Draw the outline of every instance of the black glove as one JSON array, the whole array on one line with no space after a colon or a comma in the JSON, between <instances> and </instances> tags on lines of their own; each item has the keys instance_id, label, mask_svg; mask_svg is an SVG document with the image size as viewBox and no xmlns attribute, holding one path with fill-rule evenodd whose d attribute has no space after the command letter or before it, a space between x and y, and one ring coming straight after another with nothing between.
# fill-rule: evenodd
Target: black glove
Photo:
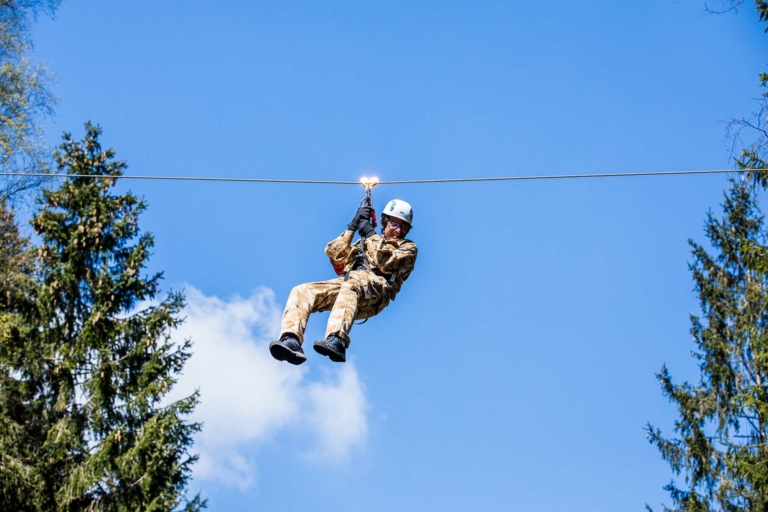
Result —
<instances>
[{"instance_id":1,"label":"black glove","mask_svg":"<svg viewBox=\"0 0 768 512\"><path fill-rule=\"evenodd\" d=\"M374 234L375 234L375 230L372 226L370 222L369 217L361 221L357 230L361 237L369 237Z\"/></svg>"},{"instance_id":2,"label":"black glove","mask_svg":"<svg viewBox=\"0 0 768 512\"><path fill-rule=\"evenodd\" d=\"M370 206L361 206L357 211L355 216L349 224L348 223L347 229L351 231L357 231L360 224L362 220L369 221L373 208Z\"/></svg>"}]
</instances>

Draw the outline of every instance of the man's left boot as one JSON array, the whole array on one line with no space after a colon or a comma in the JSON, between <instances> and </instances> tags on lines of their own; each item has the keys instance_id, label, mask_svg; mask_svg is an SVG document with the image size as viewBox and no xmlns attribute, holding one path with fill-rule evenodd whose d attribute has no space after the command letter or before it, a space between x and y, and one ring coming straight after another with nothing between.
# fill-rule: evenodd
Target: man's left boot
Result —
<instances>
[{"instance_id":1,"label":"man's left boot","mask_svg":"<svg viewBox=\"0 0 768 512\"><path fill-rule=\"evenodd\" d=\"M336 335L330 335L324 340L317 340L313 345L314 350L321 355L328 356L333 362L345 362L346 358L345 354L346 348L344 341Z\"/></svg>"}]
</instances>

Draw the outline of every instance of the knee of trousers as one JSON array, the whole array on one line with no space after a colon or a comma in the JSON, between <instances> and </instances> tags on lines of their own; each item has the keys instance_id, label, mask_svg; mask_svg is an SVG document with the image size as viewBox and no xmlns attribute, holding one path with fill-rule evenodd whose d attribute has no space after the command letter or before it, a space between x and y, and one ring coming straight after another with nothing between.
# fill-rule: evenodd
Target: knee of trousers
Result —
<instances>
[{"instance_id":1,"label":"knee of trousers","mask_svg":"<svg viewBox=\"0 0 768 512\"><path fill-rule=\"evenodd\" d=\"M289 301L292 297L294 300L303 302L312 295L312 293L310 285L306 283L295 286L289 296Z\"/></svg>"}]
</instances>

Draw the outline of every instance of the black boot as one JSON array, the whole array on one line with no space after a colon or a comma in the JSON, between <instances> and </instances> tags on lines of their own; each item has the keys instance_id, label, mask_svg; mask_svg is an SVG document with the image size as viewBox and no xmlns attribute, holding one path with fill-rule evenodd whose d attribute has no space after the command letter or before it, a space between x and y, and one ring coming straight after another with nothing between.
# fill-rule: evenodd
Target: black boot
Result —
<instances>
[{"instance_id":1,"label":"black boot","mask_svg":"<svg viewBox=\"0 0 768 512\"><path fill-rule=\"evenodd\" d=\"M270 352L274 358L280 361L286 361L292 364L297 365L301 364L306 361L306 357L297 339L294 335L286 333L277 341L270 342L269 348Z\"/></svg>"},{"instance_id":2,"label":"black boot","mask_svg":"<svg viewBox=\"0 0 768 512\"><path fill-rule=\"evenodd\" d=\"M335 335L330 335L324 340L318 340L314 343L313 347L316 352L322 355L327 356L334 362L345 362L346 360L345 353L346 349L344 341Z\"/></svg>"}]
</instances>

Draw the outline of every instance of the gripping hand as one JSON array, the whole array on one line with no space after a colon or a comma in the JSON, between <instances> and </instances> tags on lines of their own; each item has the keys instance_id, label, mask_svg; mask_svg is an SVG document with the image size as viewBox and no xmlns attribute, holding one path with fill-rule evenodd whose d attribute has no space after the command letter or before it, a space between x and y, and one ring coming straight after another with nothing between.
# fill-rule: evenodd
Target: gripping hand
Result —
<instances>
[{"instance_id":1,"label":"gripping hand","mask_svg":"<svg viewBox=\"0 0 768 512\"><path fill-rule=\"evenodd\" d=\"M361 237L369 237L374 234L375 234L375 230L371 224L370 219L367 218L360 221L359 225L357 230Z\"/></svg>"},{"instance_id":2,"label":"gripping hand","mask_svg":"<svg viewBox=\"0 0 768 512\"><path fill-rule=\"evenodd\" d=\"M348 224L347 229L351 231L357 231L362 221L370 221L370 217L373 210L372 206L361 206L357 211L352 221Z\"/></svg>"}]
</instances>

